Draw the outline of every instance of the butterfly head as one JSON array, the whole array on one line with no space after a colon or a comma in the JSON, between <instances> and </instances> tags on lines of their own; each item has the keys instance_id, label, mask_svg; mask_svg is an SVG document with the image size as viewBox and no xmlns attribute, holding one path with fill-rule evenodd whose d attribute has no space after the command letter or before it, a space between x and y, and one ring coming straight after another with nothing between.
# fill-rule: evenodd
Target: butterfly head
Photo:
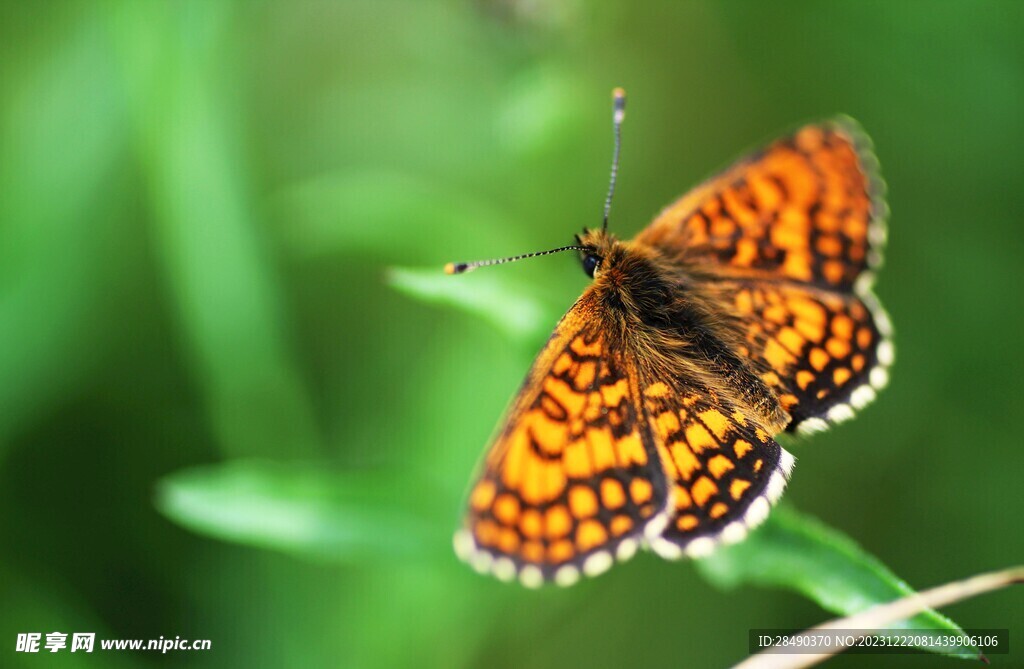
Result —
<instances>
[{"instance_id":1,"label":"butterfly head","mask_svg":"<svg viewBox=\"0 0 1024 669\"><path fill-rule=\"evenodd\" d=\"M594 278L614 264L620 255L619 251L620 243L612 234L602 229L584 229L582 234L576 236L577 245L580 251L580 259L584 271L589 277Z\"/></svg>"}]
</instances>

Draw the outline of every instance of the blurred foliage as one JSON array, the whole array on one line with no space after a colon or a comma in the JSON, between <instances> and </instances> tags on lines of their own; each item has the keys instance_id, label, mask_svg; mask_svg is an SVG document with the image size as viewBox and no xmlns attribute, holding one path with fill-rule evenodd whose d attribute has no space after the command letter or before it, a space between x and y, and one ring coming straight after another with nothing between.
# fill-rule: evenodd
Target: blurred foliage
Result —
<instances>
[{"instance_id":1,"label":"blurred foliage","mask_svg":"<svg viewBox=\"0 0 1024 669\"><path fill-rule=\"evenodd\" d=\"M533 592L484 579L458 563L447 546L473 466L537 347L587 282L573 257L556 256L462 277L442 277L443 263L554 247L600 219L610 147L608 91L619 84L631 93L613 230L629 238L665 203L748 148L801 121L848 112L873 136L891 195L890 243L877 288L898 329L893 384L855 422L792 447L801 458L786 499L845 532L914 585L932 584L1021 561L1019 399L1024 396L1023 297L1014 287L1024 248L1022 172L1024 165L1024 6L1012 0L938 2L653 3L493 0L346 2L63 0L49 3L0 2L0 428L1 637L11 644L18 631L91 631L112 638L209 637L211 653L106 654L81 661L104 666L538 666L724 665L744 658L749 627L801 628L821 621L821 610L802 597L771 589L710 587L692 565L643 556L571 589ZM944 610L967 627L1024 629L1024 603L1010 590ZM922 655L872 658L872 664L912 667L952 661ZM756 575L750 545L719 556ZM42 659L7 647L4 666L37 666ZM472 311L488 308L489 320L409 299L410 295ZM1024 649L1013 647L1003 666L1024 664ZM839 657L834 666L859 666L864 658ZM451 294L434 280L461 281Z\"/></svg>"},{"instance_id":2,"label":"blurred foliage","mask_svg":"<svg viewBox=\"0 0 1024 669\"><path fill-rule=\"evenodd\" d=\"M162 480L158 489L157 506L169 517L196 531L222 539L327 561L435 558L448 550L447 528L433 521L444 512L438 507L436 490L417 490L392 472L351 472L329 476L321 468L273 465L256 461L232 460L223 465L184 470Z\"/></svg>"},{"instance_id":3,"label":"blurred foliage","mask_svg":"<svg viewBox=\"0 0 1024 669\"><path fill-rule=\"evenodd\" d=\"M513 285L509 279L499 274L483 276L449 276L442 274L435 267L424 269L394 268L389 272L387 278L390 285L416 299L452 306L469 313L477 314L495 326L513 342L528 341L532 343L549 332L551 319L543 317L553 311L540 303L542 298L540 293L533 294L520 283Z\"/></svg>"}]
</instances>

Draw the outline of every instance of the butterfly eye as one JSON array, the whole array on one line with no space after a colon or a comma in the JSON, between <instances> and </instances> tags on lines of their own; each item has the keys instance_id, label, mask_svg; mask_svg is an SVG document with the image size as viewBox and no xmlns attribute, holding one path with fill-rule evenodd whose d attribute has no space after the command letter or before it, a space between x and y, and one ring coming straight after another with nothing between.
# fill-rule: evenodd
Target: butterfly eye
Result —
<instances>
[{"instance_id":1,"label":"butterfly eye","mask_svg":"<svg viewBox=\"0 0 1024 669\"><path fill-rule=\"evenodd\" d=\"M583 270L589 277L593 278L596 270L600 262L600 257L588 254L584 256L582 262Z\"/></svg>"}]
</instances>

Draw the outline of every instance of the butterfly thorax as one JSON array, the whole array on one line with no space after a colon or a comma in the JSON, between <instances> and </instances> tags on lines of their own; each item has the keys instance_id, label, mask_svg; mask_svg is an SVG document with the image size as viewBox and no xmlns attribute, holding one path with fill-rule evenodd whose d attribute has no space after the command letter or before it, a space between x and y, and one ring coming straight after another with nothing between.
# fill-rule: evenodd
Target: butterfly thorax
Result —
<instances>
[{"instance_id":1,"label":"butterfly thorax","mask_svg":"<svg viewBox=\"0 0 1024 669\"><path fill-rule=\"evenodd\" d=\"M579 237L580 244L587 248L581 253L586 271L589 257L595 259L592 291L595 317L603 320L606 331L623 345L654 378L687 379L701 383L703 392L716 395L768 429L780 432L790 420L774 392L764 384L758 373L742 354L743 336L740 324L729 318L729 306L720 303L697 268L679 262L678 257L666 258L658 248L635 242L622 242L602 230L593 230Z\"/></svg>"}]
</instances>

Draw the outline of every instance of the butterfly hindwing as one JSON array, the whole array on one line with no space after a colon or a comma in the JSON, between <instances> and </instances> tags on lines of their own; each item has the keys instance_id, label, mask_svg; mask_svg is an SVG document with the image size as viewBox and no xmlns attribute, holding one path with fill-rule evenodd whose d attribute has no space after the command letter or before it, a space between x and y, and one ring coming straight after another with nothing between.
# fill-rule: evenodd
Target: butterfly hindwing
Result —
<instances>
[{"instance_id":1,"label":"butterfly hindwing","mask_svg":"<svg viewBox=\"0 0 1024 669\"><path fill-rule=\"evenodd\" d=\"M711 286L738 321L745 340L743 353L761 373L762 380L777 393L783 408L793 417L787 429L811 432L825 429L828 424L847 420L872 400L888 381L888 367L893 363L894 351L890 338L891 326L888 317L870 291L842 294L792 282L722 281Z\"/></svg>"},{"instance_id":2,"label":"butterfly hindwing","mask_svg":"<svg viewBox=\"0 0 1024 669\"><path fill-rule=\"evenodd\" d=\"M853 120L845 119L807 126L757 152L692 191L665 209L637 238L637 242L652 245L733 276L782 279L814 284L839 291L848 291L864 271L879 264L885 233L886 206L881 196L884 189L869 141Z\"/></svg>"},{"instance_id":3,"label":"butterfly hindwing","mask_svg":"<svg viewBox=\"0 0 1024 669\"><path fill-rule=\"evenodd\" d=\"M793 457L776 443L768 433L740 410L717 398L714 391L682 378L673 382L654 380L644 389L645 407L666 471L671 502L670 521L661 535L650 542L652 548L665 558L699 557L709 554L718 544L737 542L767 517L771 505L781 496L794 462Z\"/></svg>"},{"instance_id":4,"label":"butterfly hindwing","mask_svg":"<svg viewBox=\"0 0 1024 669\"><path fill-rule=\"evenodd\" d=\"M478 480L470 492L466 522L455 538L458 553L480 571L490 571L503 580L517 577L525 584L533 587L549 580L568 585L582 573L593 575L609 567L614 559L632 556L645 532L654 533L665 523L666 483L661 463L644 415L634 368L602 330L600 316L595 313L593 290L589 290L566 315L539 356L509 414L505 425L487 454Z\"/></svg>"}]
</instances>

